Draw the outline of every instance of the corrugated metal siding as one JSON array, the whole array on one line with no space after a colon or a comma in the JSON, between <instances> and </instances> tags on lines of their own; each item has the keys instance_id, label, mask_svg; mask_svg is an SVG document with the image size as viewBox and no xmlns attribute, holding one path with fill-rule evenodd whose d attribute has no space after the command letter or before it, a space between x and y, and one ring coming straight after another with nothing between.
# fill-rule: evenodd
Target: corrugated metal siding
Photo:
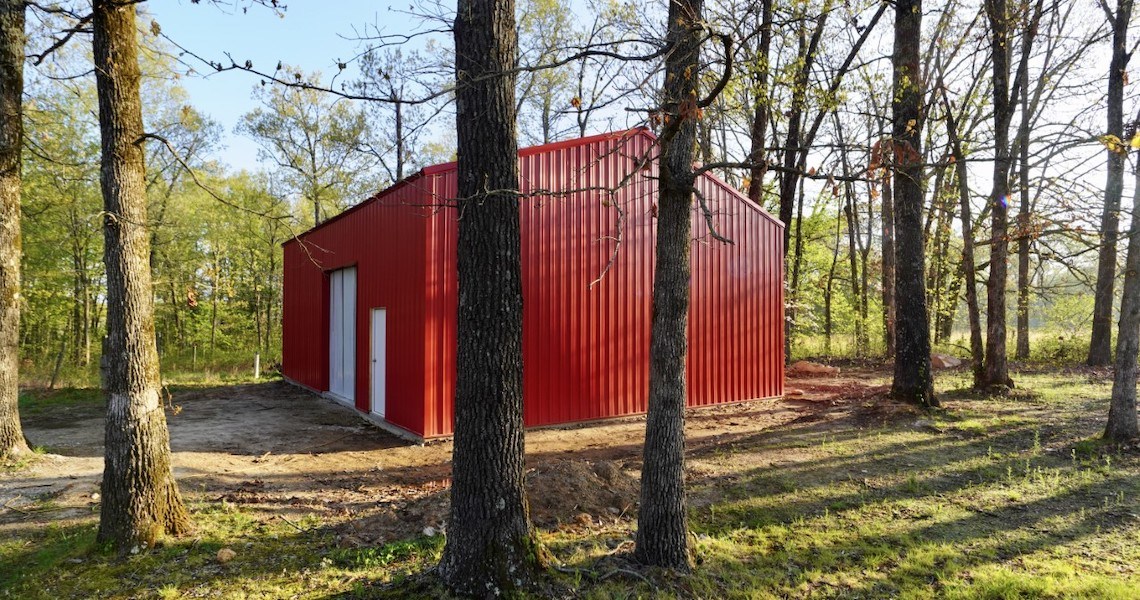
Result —
<instances>
[{"instance_id":1,"label":"corrugated metal siding","mask_svg":"<svg viewBox=\"0 0 1140 600\"><path fill-rule=\"evenodd\" d=\"M655 226L653 214L656 169L651 164L611 196L596 189L613 187L635 169L638 158L654 151L655 140L648 132L603 135L520 151L520 182L524 193L537 193L521 202L524 315L524 411L528 426L587 420L646 412ZM363 316L385 293L405 307L389 311L389 420L424 437L447 435L452 429L455 366L456 264L457 221L454 209L424 211L457 196L453 164L428 169L411 185L401 185L341 220L310 234L346 247L338 257L358 264ZM690 316L689 406L700 406L783 395L783 280L781 224L724 183L708 175L698 183L715 215L719 231L736 243L728 246L709 238L703 218L694 210L693 292ZM285 374L320 390L327 380L327 317L306 325L289 324L319 304L306 290L289 289L295 282L314 290L320 269L299 267L295 245L286 248ZM619 251L604 278L590 286L604 272L618 242L618 207L625 212ZM358 406L367 411L367 376L358 377ZM289 342L324 338L324 355L299 341ZM358 339L367 341L367 321L363 321ZM292 374L305 372L316 385ZM538 194L543 190L558 190L558 195ZM357 358L368 356L366 345Z\"/></svg>"},{"instance_id":2,"label":"corrugated metal siding","mask_svg":"<svg viewBox=\"0 0 1140 600\"><path fill-rule=\"evenodd\" d=\"M650 166L610 197L596 188L614 186L634 170L637 158L653 151L655 140L647 134L622 139L613 135L587 143L563 143L520 153L520 186L525 194L554 189L562 193L529 197L520 204L524 309L524 413L527 426L589 420L646 412L647 404L655 223L652 213L656 187L656 167ZM709 238L703 217L694 210L693 299L690 316L689 406L700 406L783 395L782 318L782 237L780 224L721 181L707 175L699 185L715 215L721 233L736 243L728 246ZM435 281L428 305L439 311L429 336L439 370L428 375L426 436L431 437L451 433L456 306L455 271L456 221L452 211L441 211L433 220L429 281ZM456 196L454 170L436 173L434 189L439 200ZM617 244L618 206L625 212L619 251L602 280L590 286L604 272Z\"/></svg>"},{"instance_id":3,"label":"corrugated metal siding","mask_svg":"<svg viewBox=\"0 0 1140 600\"><path fill-rule=\"evenodd\" d=\"M328 363L328 342L327 327L329 320L328 304L329 294L329 282L327 274L312 263L304 248L293 240L284 245L282 333L283 340L282 371L284 375L304 385L317 390L327 390L329 382Z\"/></svg>"},{"instance_id":4,"label":"corrugated metal siding","mask_svg":"<svg viewBox=\"0 0 1140 600\"><path fill-rule=\"evenodd\" d=\"M321 391L328 390L328 272L353 265L357 267L355 407L365 412L370 411L371 309L387 308L387 359L386 420L423 436L423 396L425 335L425 233L434 208L425 205L424 178L414 178L386 192L375 201L363 203L349 213L301 236L308 252L296 240L285 245L285 286L283 320L283 371L286 376Z\"/></svg>"},{"instance_id":5,"label":"corrugated metal siding","mask_svg":"<svg viewBox=\"0 0 1140 600\"><path fill-rule=\"evenodd\" d=\"M423 396L425 437L445 435L452 431L456 348L457 350L456 319L458 308L456 261L457 228L456 210L442 209L433 214L427 230L426 251L428 258L428 284L426 305L431 313L427 322L426 336L430 349ZM438 204L457 197L457 183L454 169L431 177L431 196Z\"/></svg>"}]
</instances>

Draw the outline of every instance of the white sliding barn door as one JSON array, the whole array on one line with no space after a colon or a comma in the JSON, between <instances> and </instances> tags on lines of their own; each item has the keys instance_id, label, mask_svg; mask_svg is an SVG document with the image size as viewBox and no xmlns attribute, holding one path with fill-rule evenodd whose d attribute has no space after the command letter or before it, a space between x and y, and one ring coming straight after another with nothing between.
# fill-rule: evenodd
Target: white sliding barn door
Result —
<instances>
[{"instance_id":1,"label":"white sliding barn door","mask_svg":"<svg viewBox=\"0 0 1140 600\"><path fill-rule=\"evenodd\" d=\"M334 271L330 274L329 349L329 392L349 402L354 401L355 382L356 316L356 268L348 268Z\"/></svg>"}]
</instances>

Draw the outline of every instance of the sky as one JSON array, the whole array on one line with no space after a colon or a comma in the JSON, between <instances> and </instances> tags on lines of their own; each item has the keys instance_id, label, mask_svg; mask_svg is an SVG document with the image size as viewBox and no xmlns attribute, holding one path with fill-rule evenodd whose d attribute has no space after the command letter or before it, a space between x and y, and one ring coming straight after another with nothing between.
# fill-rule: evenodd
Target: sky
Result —
<instances>
[{"instance_id":1,"label":"sky","mask_svg":"<svg viewBox=\"0 0 1140 600\"><path fill-rule=\"evenodd\" d=\"M327 82L335 72L337 60L348 60L357 54L359 43L353 39L358 32L379 24L388 32L409 32L419 25L406 15L390 10L389 5L361 0L287 0L287 9L280 17L268 8L253 6L244 14L240 9L222 8L207 1L194 4L187 0L162 0L146 3L143 27L152 19L158 22L164 34L183 47L205 58L229 64L228 52L238 64L250 59L255 67L271 71L278 61L310 71L321 70ZM233 133L241 115L257 107L250 94L260 80L254 75L238 71L207 73L203 75L184 77L181 83L188 91L192 105L221 124L225 132L224 145L216 158L236 169L254 169L258 167L257 146L252 140ZM191 66L202 67L199 62L183 57Z\"/></svg>"}]
</instances>

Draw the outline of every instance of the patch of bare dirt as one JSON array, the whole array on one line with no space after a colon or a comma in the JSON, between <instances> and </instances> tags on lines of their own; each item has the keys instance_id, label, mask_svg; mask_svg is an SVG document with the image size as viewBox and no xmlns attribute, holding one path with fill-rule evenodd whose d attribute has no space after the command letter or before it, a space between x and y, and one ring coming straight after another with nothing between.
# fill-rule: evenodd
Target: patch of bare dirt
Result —
<instances>
[{"instance_id":1,"label":"patch of bare dirt","mask_svg":"<svg viewBox=\"0 0 1140 600\"><path fill-rule=\"evenodd\" d=\"M372 425L354 410L282 382L176 391L171 402L182 410L168 415L175 473L188 500L230 504L288 519L314 513L331 520L346 543L371 543L422 534L426 528L441 529L446 519L450 473L451 441L434 442L424 446L407 443ZM528 493L535 522L544 527L583 525L583 521L631 519L636 516L641 449L644 439L644 415L600 422L534 429L527 433ZM103 418L97 412L77 410L71 420L51 411L27 417L23 426L30 439L56 453L36 457L23 469L0 471L0 536L5 528L96 517L102 465ZM839 377L796 379L799 395L691 410L686 414L686 445L693 460L688 477L715 477L718 470L710 456L805 423L819 426L880 393L865 373L845 372Z\"/></svg>"},{"instance_id":2,"label":"patch of bare dirt","mask_svg":"<svg viewBox=\"0 0 1140 600\"><path fill-rule=\"evenodd\" d=\"M537 526L551 527L572 521L581 522L584 514L589 517L607 517L611 518L635 514L640 490L639 475L635 476L618 462L606 460L596 462L568 460L538 466L528 474L527 485L532 517Z\"/></svg>"}]
</instances>

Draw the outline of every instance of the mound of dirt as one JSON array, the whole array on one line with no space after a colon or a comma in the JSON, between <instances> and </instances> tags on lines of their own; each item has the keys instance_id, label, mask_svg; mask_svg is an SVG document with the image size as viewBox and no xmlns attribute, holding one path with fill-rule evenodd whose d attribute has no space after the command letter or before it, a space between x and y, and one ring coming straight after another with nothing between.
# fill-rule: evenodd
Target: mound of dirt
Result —
<instances>
[{"instance_id":1,"label":"mound of dirt","mask_svg":"<svg viewBox=\"0 0 1140 600\"><path fill-rule=\"evenodd\" d=\"M600 461L592 463L588 461L567 460L540 466L528 473L527 484L532 519L536 525L546 527L584 519L583 514L593 517L615 517L623 514L634 515L638 499L640 486L639 480L624 470L620 464L613 461Z\"/></svg>"},{"instance_id":2,"label":"mound of dirt","mask_svg":"<svg viewBox=\"0 0 1140 600\"><path fill-rule=\"evenodd\" d=\"M552 527L567 523L588 524L599 518L613 519L622 515L635 515L640 482L615 461L599 461L565 460L537 467L528 472L526 483L532 521L539 527ZM434 482L417 488L397 488L402 493L394 495L380 495L379 510L337 526L334 532L342 546L377 545L444 531L448 515L450 494L443 482Z\"/></svg>"}]
</instances>

